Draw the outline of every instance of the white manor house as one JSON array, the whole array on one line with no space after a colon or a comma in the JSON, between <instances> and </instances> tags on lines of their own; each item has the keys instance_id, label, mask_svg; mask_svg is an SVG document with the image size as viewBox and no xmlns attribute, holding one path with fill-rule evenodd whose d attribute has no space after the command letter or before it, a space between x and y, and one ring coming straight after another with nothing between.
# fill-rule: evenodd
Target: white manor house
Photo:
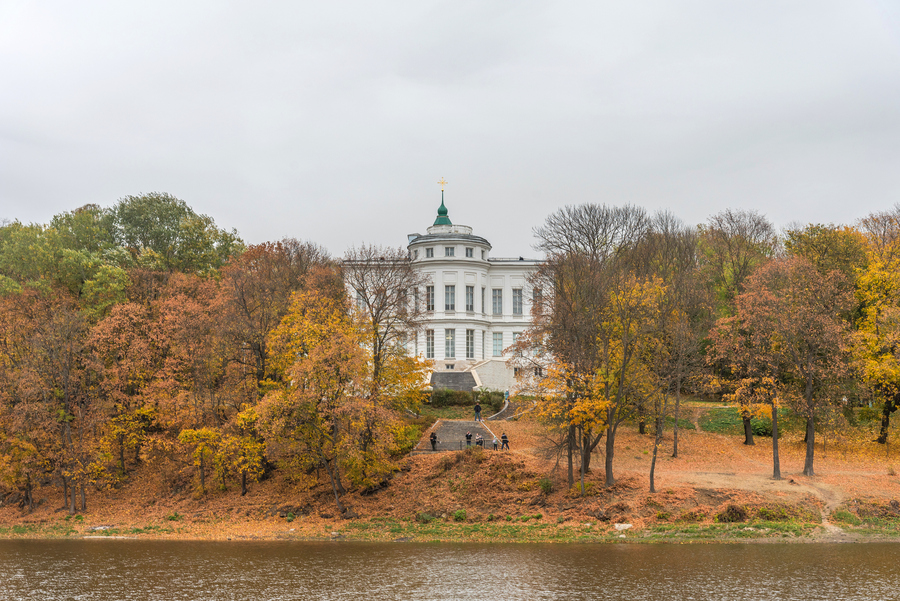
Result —
<instances>
[{"instance_id":1,"label":"white manor house","mask_svg":"<svg viewBox=\"0 0 900 601\"><path fill-rule=\"evenodd\" d=\"M542 261L534 259L492 257L489 240L472 234L472 227L452 224L444 204L442 191L442 201L435 220L424 235L417 233L408 235L408 251L413 267L424 274L428 281L425 300L428 318L409 351L434 361L435 370L431 381L433 387L467 390L477 387L511 392L515 386L514 368L507 365L508 355L503 353L530 324L532 303L541 290L533 290L528 281Z\"/></svg>"}]
</instances>

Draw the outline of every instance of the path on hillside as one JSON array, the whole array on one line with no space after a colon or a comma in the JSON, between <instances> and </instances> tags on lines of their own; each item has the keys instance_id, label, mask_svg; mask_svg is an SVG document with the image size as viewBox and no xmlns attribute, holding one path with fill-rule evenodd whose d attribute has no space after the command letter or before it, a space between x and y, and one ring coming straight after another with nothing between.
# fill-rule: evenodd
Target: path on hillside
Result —
<instances>
[{"instance_id":1,"label":"path on hillside","mask_svg":"<svg viewBox=\"0 0 900 601\"><path fill-rule=\"evenodd\" d=\"M440 419L427 430L415 448L417 452L431 452L430 436L432 431L436 431L438 436L437 452L457 451L466 448L465 434L470 431L472 435L472 446L475 446L475 436L480 433L483 437L485 448L489 450L493 449L492 441L495 435L499 439L502 433L502 422L489 424L482 421Z\"/></svg>"}]
</instances>

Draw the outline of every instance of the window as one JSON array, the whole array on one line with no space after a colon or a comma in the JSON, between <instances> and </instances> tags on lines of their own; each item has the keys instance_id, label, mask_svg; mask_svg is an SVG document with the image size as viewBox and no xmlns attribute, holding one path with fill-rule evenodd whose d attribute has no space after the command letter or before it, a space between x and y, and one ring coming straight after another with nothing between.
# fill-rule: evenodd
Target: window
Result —
<instances>
[{"instance_id":1,"label":"window","mask_svg":"<svg viewBox=\"0 0 900 601\"><path fill-rule=\"evenodd\" d=\"M498 289L494 288L492 291L492 315L502 315L502 289Z\"/></svg>"},{"instance_id":2,"label":"window","mask_svg":"<svg viewBox=\"0 0 900 601\"><path fill-rule=\"evenodd\" d=\"M485 252L483 249L481 252L481 259L484 260L485 260Z\"/></svg>"},{"instance_id":3,"label":"window","mask_svg":"<svg viewBox=\"0 0 900 601\"><path fill-rule=\"evenodd\" d=\"M451 257L455 256L455 247L445 247L445 256L447 257Z\"/></svg>"},{"instance_id":4,"label":"window","mask_svg":"<svg viewBox=\"0 0 900 601\"><path fill-rule=\"evenodd\" d=\"M514 288L512 291L512 295L513 315L523 315L523 290L520 288Z\"/></svg>"},{"instance_id":5,"label":"window","mask_svg":"<svg viewBox=\"0 0 900 601\"><path fill-rule=\"evenodd\" d=\"M432 248L427 248L425 249L426 253L426 258L432 258L434 255L434 249Z\"/></svg>"},{"instance_id":6,"label":"window","mask_svg":"<svg viewBox=\"0 0 900 601\"><path fill-rule=\"evenodd\" d=\"M481 296L480 300L481 302L482 314L484 315L486 311L485 306L485 289L483 286L481 289Z\"/></svg>"},{"instance_id":7,"label":"window","mask_svg":"<svg viewBox=\"0 0 900 601\"><path fill-rule=\"evenodd\" d=\"M468 258L473 258L474 254L474 249L471 247L466 247L465 250L465 256Z\"/></svg>"},{"instance_id":8,"label":"window","mask_svg":"<svg viewBox=\"0 0 900 601\"><path fill-rule=\"evenodd\" d=\"M449 370L454 370L455 366L455 364L445 364L446 369Z\"/></svg>"},{"instance_id":9,"label":"window","mask_svg":"<svg viewBox=\"0 0 900 601\"><path fill-rule=\"evenodd\" d=\"M445 358L455 358L455 329L445 329Z\"/></svg>"},{"instance_id":10,"label":"window","mask_svg":"<svg viewBox=\"0 0 900 601\"><path fill-rule=\"evenodd\" d=\"M543 376L543 372L541 367L535 367L534 370L534 376L538 378L544 377Z\"/></svg>"},{"instance_id":11,"label":"window","mask_svg":"<svg viewBox=\"0 0 900 601\"><path fill-rule=\"evenodd\" d=\"M474 286L466 286L465 297L466 308L464 309L468 312L474 312Z\"/></svg>"},{"instance_id":12,"label":"window","mask_svg":"<svg viewBox=\"0 0 900 601\"><path fill-rule=\"evenodd\" d=\"M414 250L413 253L413 258L414 260L418 258L418 250Z\"/></svg>"},{"instance_id":13,"label":"window","mask_svg":"<svg viewBox=\"0 0 900 601\"><path fill-rule=\"evenodd\" d=\"M455 285L445 285L445 311L455 311Z\"/></svg>"},{"instance_id":14,"label":"window","mask_svg":"<svg viewBox=\"0 0 900 601\"><path fill-rule=\"evenodd\" d=\"M426 286L426 311L434 311L435 300L435 296L434 285L430 286Z\"/></svg>"},{"instance_id":15,"label":"window","mask_svg":"<svg viewBox=\"0 0 900 601\"><path fill-rule=\"evenodd\" d=\"M502 333L493 333L493 356L498 357L502 356L503 346Z\"/></svg>"},{"instance_id":16,"label":"window","mask_svg":"<svg viewBox=\"0 0 900 601\"><path fill-rule=\"evenodd\" d=\"M426 358L430 359L434 359L434 330L426 330Z\"/></svg>"},{"instance_id":17,"label":"window","mask_svg":"<svg viewBox=\"0 0 900 601\"><path fill-rule=\"evenodd\" d=\"M362 291L358 290L356 292L356 305L358 310L362 310L365 306L365 300Z\"/></svg>"},{"instance_id":18,"label":"window","mask_svg":"<svg viewBox=\"0 0 900 601\"><path fill-rule=\"evenodd\" d=\"M520 334L520 332L513 332L512 335L512 340L513 344L515 344Z\"/></svg>"},{"instance_id":19,"label":"window","mask_svg":"<svg viewBox=\"0 0 900 601\"><path fill-rule=\"evenodd\" d=\"M467 329L466 332L466 359L475 359L475 330Z\"/></svg>"},{"instance_id":20,"label":"window","mask_svg":"<svg viewBox=\"0 0 900 601\"><path fill-rule=\"evenodd\" d=\"M514 377L518 378L520 373L520 368L518 367L514 367Z\"/></svg>"},{"instance_id":21,"label":"window","mask_svg":"<svg viewBox=\"0 0 900 601\"><path fill-rule=\"evenodd\" d=\"M532 306L535 311L539 312L541 307L542 301L542 288L534 288L532 295Z\"/></svg>"}]
</instances>

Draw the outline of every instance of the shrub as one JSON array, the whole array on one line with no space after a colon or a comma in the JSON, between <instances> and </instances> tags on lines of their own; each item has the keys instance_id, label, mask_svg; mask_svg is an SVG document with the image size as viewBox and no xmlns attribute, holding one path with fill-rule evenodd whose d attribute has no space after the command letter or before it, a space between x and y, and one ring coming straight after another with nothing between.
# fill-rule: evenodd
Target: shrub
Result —
<instances>
[{"instance_id":1,"label":"shrub","mask_svg":"<svg viewBox=\"0 0 900 601\"><path fill-rule=\"evenodd\" d=\"M748 517L746 510L738 505L727 505L727 508L716 516L716 521L722 523L733 523L746 521Z\"/></svg>"},{"instance_id":2,"label":"shrub","mask_svg":"<svg viewBox=\"0 0 900 601\"><path fill-rule=\"evenodd\" d=\"M465 509L460 509L453 512L452 516L454 521L461 522L465 521L467 516Z\"/></svg>"},{"instance_id":3,"label":"shrub","mask_svg":"<svg viewBox=\"0 0 900 601\"><path fill-rule=\"evenodd\" d=\"M459 391L448 389L436 389L432 391L431 399L431 403L434 407L457 406L473 406L475 403L475 397L474 393L465 391Z\"/></svg>"},{"instance_id":4,"label":"shrub","mask_svg":"<svg viewBox=\"0 0 900 601\"><path fill-rule=\"evenodd\" d=\"M427 524L436 519L433 515L425 512L420 513L416 514L416 522L423 524Z\"/></svg>"},{"instance_id":5,"label":"shrub","mask_svg":"<svg viewBox=\"0 0 900 601\"><path fill-rule=\"evenodd\" d=\"M689 523L702 521L705 517L705 513L701 510L693 510L686 512L682 513L677 519L677 521Z\"/></svg>"},{"instance_id":6,"label":"shrub","mask_svg":"<svg viewBox=\"0 0 900 601\"><path fill-rule=\"evenodd\" d=\"M574 484L570 489L568 493L569 497L580 497L582 494L581 484L580 481ZM594 482L584 482L584 496L590 496L594 487Z\"/></svg>"},{"instance_id":7,"label":"shrub","mask_svg":"<svg viewBox=\"0 0 900 601\"><path fill-rule=\"evenodd\" d=\"M863 423L875 421L880 419L881 411L875 407L871 407L863 406L858 409L857 416L859 421Z\"/></svg>"},{"instance_id":8,"label":"shrub","mask_svg":"<svg viewBox=\"0 0 900 601\"><path fill-rule=\"evenodd\" d=\"M751 428L754 436L768 437L772 437L772 424L771 419L763 418L756 418L751 421Z\"/></svg>"},{"instance_id":9,"label":"shrub","mask_svg":"<svg viewBox=\"0 0 900 601\"><path fill-rule=\"evenodd\" d=\"M541 490L544 495L548 495L551 494L553 489L551 480L546 476L539 479L539 485Z\"/></svg>"},{"instance_id":10,"label":"shrub","mask_svg":"<svg viewBox=\"0 0 900 601\"><path fill-rule=\"evenodd\" d=\"M767 521L786 521L791 519L792 517L783 506L769 507L764 506L757 509L757 518Z\"/></svg>"},{"instance_id":11,"label":"shrub","mask_svg":"<svg viewBox=\"0 0 900 601\"><path fill-rule=\"evenodd\" d=\"M286 521L290 523L291 522L296 518L295 514L291 512L289 512L285 517Z\"/></svg>"},{"instance_id":12,"label":"shrub","mask_svg":"<svg viewBox=\"0 0 900 601\"><path fill-rule=\"evenodd\" d=\"M502 409L505 399L504 392L491 390L482 390L477 393L478 402L482 405L490 407L494 412L498 412Z\"/></svg>"},{"instance_id":13,"label":"shrub","mask_svg":"<svg viewBox=\"0 0 900 601\"><path fill-rule=\"evenodd\" d=\"M671 518L671 514L669 512L663 511L659 511L656 515L656 519L660 521L667 521Z\"/></svg>"}]
</instances>

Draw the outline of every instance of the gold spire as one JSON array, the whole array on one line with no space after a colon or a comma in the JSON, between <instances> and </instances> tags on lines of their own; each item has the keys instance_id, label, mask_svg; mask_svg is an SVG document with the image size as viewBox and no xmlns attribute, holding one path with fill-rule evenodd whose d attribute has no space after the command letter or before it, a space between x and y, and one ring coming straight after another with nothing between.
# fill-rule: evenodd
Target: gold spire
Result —
<instances>
[{"instance_id":1,"label":"gold spire","mask_svg":"<svg viewBox=\"0 0 900 601\"><path fill-rule=\"evenodd\" d=\"M438 183L441 185L442 193L444 189L444 185L448 183L442 177L440 181Z\"/></svg>"}]
</instances>

